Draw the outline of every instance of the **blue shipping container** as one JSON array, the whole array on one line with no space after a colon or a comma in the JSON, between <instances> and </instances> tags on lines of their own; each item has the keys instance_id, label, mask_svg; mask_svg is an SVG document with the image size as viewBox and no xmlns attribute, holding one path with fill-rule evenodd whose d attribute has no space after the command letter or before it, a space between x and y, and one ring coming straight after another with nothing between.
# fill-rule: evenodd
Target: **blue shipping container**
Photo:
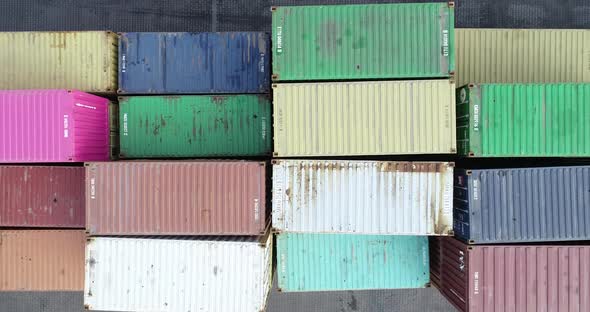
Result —
<instances>
[{"instance_id":1,"label":"blue shipping container","mask_svg":"<svg viewBox=\"0 0 590 312\"><path fill-rule=\"evenodd\" d=\"M270 88L270 39L268 33L254 32L230 32L226 33L121 33L119 41L119 94L159 94L268 93Z\"/></svg>"},{"instance_id":2,"label":"blue shipping container","mask_svg":"<svg viewBox=\"0 0 590 312\"><path fill-rule=\"evenodd\" d=\"M553 167L506 169L468 170L455 170L454 215L454 233L456 237L471 244L561 241L590 240L590 166L575 166L571 167Z\"/></svg>"}]
</instances>

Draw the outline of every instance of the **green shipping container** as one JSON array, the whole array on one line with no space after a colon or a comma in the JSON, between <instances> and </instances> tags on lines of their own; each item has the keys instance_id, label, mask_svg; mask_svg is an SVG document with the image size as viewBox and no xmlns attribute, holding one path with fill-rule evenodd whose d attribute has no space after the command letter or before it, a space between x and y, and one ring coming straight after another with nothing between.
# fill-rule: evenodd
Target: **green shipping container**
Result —
<instances>
[{"instance_id":1,"label":"green shipping container","mask_svg":"<svg viewBox=\"0 0 590 312\"><path fill-rule=\"evenodd\" d=\"M225 156L255 156L270 155L272 146L271 127L271 105L268 95L216 95L214 96L141 96L121 97L119 106L121 127L120 140L120 158L204 157Z\"/></svg>"},{"instance_id":2,"label":"green shipping container","mask_svg":"<svg viewBox=\"0 0 590 312\"><path fill-rule=\"evenodd\" d=\"M474 157L590 157L590 84L564 83L560 84L471 84L457 90L457 134L459 154Z\"/></svg>"},{"instance_id":3,"label":"green shipping container","mask_svg":"<svg viewBox=\"0 0 590 312\"><path fill-rule=\"evenodd\" d=\"M273 81L322 80L340 80L449 77L454 71L454 9L452 3L421 3L417 4L388 4L278 7L272 7L273 57Z\"/></svg>"},{"instance_id":4,"label":"green shipping container","mask_svg":"<svg viewBox=\"0 0 590 312\"><path fill-rule=\"evenodd\" d=\"M424 236L393 236L371 235L282 233L277 235L278 283L279 290L284 292L307 291L322 291L408 288L422 288L428 286L430 278L429 269L428 238Z\"/></svg>"}]
</instances>

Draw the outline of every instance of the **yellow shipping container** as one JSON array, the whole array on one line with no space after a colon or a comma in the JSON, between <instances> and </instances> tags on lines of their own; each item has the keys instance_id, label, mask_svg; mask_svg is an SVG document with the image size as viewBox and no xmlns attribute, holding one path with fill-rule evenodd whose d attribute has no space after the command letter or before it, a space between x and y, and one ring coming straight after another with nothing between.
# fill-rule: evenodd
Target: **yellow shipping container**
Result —
<instances>
[{"instance_id":1,"label":"yellow shipping container","mask_svg":"<svg viewBox=\"0 0 590 312\"><path fill-rule=\"evenodd\" d=\"M350 82L318 83L290 83L273 85L274 126L275 136L274 157L334 156L422 154L437 154L456 153L455 102L455 84L449 80L418 80L408 81Z\"/></svg>"},{"instance_id":2,"label":"yellow shipping container","mask_svg":"<svg viewBox=\"0 0 590 312\"><path fill-rule=\"evenodd\" d=\"M112 32L86 31L88 32L0 32L0 66L3 72L0 76L0 89L75 89L88 92L105 93L115 93L117 88L118 36Z\"/></svg>"},{"instance_id":3,"label":"yellow shipping container","mask_svg":"<svg viewBox=\"0 0 590 312\"><path fill-rule=\"evenodd\" d=\"M519 29L455 29L456 49L456 80L458 87L471 83L540 83L563 82L590 82L590 30Z\"/></svg>"}]
</instances>

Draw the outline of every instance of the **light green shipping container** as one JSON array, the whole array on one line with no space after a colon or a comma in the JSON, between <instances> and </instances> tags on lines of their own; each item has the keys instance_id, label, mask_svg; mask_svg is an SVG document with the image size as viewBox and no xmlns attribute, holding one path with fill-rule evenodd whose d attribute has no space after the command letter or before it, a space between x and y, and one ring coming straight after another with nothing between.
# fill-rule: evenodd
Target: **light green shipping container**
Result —
<instances>
[{"instance_id":1,"label":"light green shipping container","mask_svg":"<svg viewBox=\"0 0 590 312\"><path fill-rule=\"evenodd\" d=\"M331 234L314 234L282 233L277 235L278 285L279 290L285 292L308 291L326 291L378 289L413 288L422 288L428 286L430 281L429 268L428 237L424 236L393 236L371 235Z\"/></svg>"},{"instance_id":2,"label":"light green shipping container","mask_svg":"<svg viewBox=\"0 0 590 312\"><path fill-rule=\"evenodd\" d=\"M87 92L100 93L115 93L117 89L118 45L118 37L114 32L98 31L83 31L81 32L0 32L0 67L2 71L0 78L0 89L75 89Z\"/></svg>"},{"instance_id":3,"label":"light green shipping container","mask_svg":"<svg viewBox=\"0 0 590 312\"><path fill-rule=\"evenodd\" d=\"M265 95L228 95L200 96L142 96L120 97L119 101L120 127L120 158L208 157L221 156L259 156L270 155L272 146L271 107L269 97Z\"/></svg>"},{"instance_id":4,"label":"light green shipping container","mask_svg":"<svg viewBox=\"0 0 590 312\"><path fill-rule=\"evenodd\" d=\"M387 4L272 7L273 59L273 81L322 80L350 80L369 79L449 77L454 71L454 8L452 3L418 3L414 4Z\"/></svg>"},{"instance_id":5,"label":"light green shipping container","mask_svg":"<svg viewBox=\"0 0 590 312\"><path fill-rule=\"evenodd\" d=\"M590 157L590 84L561 83L559 84L472 84L459 89L457 93L457 141L459 154L474 157Z\"/></svg>"}]
</instances>

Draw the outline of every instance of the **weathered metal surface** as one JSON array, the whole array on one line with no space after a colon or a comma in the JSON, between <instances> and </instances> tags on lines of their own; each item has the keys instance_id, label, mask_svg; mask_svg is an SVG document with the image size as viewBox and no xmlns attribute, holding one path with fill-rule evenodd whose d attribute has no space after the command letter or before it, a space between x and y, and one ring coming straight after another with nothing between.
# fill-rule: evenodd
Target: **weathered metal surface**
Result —
<instances>
[{"instance_id":1,"label":"weathered metal surface","mask_svg":"<svg viewBox=\"0 0 590 312\"><path fill-rule=\"evenodd\" d=\"M118 103L110 102L108 107L109 111L109 125L110 135L109 140L110 156L110 160L117 160L119 156L120 147L119 140L119 107Z\"/></svg>"},{"instance_id":2,"label":"weathered metal surface","mask_svg":"<svg viewBox=\"0 0 590 312\"><path fill-rule=\"evenodd\" d=\"M293 291L320 291L370 289L416 288L425 287L429 282L428 237L412 236L385 236L363 235L323 234L282 233L277 235L277 259L278 287L280 291L288 292Z\"/></svg>"},{"instance_id":3,"label":"weathered metal surface","mask_svg":"<svg viewBox=\"0 0 590 312\"><path fill-rule=\"evenodd\" d=\"M262 156L271 154L272 144L271 104L268 95L226 95L204 96L136 96L120 98L120 114L122 122L121 149L121 157L130 158L198 157L227 156Z\"/></svg>"},{"instance_id":4,"label":"weathered metal surface","mask_svg":"<svg viewBox=\"0 0 590 312\"><path fill-rule=\"evenodd\" d=\"M84 298L85 306L91 310L126 311L248 311L255 312L264 311L272 280L272 236L268 235L262 244L254 238L239 237L230 239L206 238L202 240L115 238L91 238L86 249L86 278Z\"/></svg>"},{"instance_id":5,"label":"weathered metal surface","mask_svg":"<svg viewBox=\"0 0 590 312\"><path fill-rule=\"evenodd\" d=\"M497 245L483 246L468 246L450 237L438 238L439 249L443 250L441 286L439 288L445 297L461 311L465 312L532 311L590 311L590 246Z\"/></svg>"},{"instance_id":6,"label":"weathered metal surface","mask_svg":"<svg viewBox=\"0 0 590 312\"><path fill-rule=\"evenodd\" d=\"M586 240L590 240L590 214L587 210L590 205L590 166L576 166L572 167L551 167L510 169L458 170L456 180L454 213L455 235L462 239L471 243L499 243Z\"/></svg>"},{"instance_id":7,"label":"weathered metal surface","mask_svg":"<svg viewBox=\"0 0 590 312\"><path fill-rule=\"evenodd\" d=\"M68 162L101 161L109 159L108 99L77 91L59 90L14 90L12 91L0 91L0 148L0 162L9 163L42 162Z\"/></svg>"},{"instance_id":8,"label":"weathered metal surface","mask_svg":"<svg viewBox=\"0 0 590 312\"><path fill-rule=\"evenodd\" d=\"M456 29L457 69L456 79L458 87L471 83L541 83L590 82L590 30L580 29L573 30L541 29Z\"/></svg>"},{"instance_id":9,"label":"weathered metal surface","mask_svg":"<svg viewBox=\"0 0 590 312\"><path fill-rule=\"evenodd\" d=\"M412 154L439 154L456 153L455 98L455 85L449 80L419 80L409 81L352 82L273 84L274 128L274 155L279 157L342 156Z\"/></svg>"},{"instance_id":10,"label":"weathered metal surface","mask_svg":"<svg viewBox=\"0 0 590 312\"><path fill-rule=\"evenodd\" d=\"M85 228L84 207L84 167L64 167L0 166L0 227L48 227L71 228Z\"/></svg>"},{"instance_id":11,"label":"weathered metal surface","mask_svg":"<svg viewBox=\"0 0 590 312\"><path fill-rule=\"evenodd\" d=\"M0 51L0 66L3 72L0 76L0 89L78 89L86 92L115 93L117 86L117 54L118 36L111 32L86 31L78 32L0 32L0 46L4 47Z\"/></svg>"},{"instance_id":12,"label":"weathered metal surface","mask_svg":"<svg viewBox=\"0 0 590 312\"><path fill-rule=\"evenodd\" d=\"M84 284L84 254L85 234L83 230L0 230L0 291L82 291Z\"/></svg>"},{"instance_id":13,"label":"weathered metal surface","mask_svg":"<svg viewBox=\"0 0 590 312\"><path fill-rule=\"evenodd\" d=\"M314 233L340 233L402 235L452 235L453 164L445 162L412 162L317 160L273 160L272 199L272 220L273 228L279 231Z\"/></svg>"},{"instance_id":14,"label":"weathered metal surface","mask_svg":"<svg viewBox=\"0 0 590 312\"><path fill-rule=\"evenodd\" d=\"M121 33L119 47L119 93L133 94L210 93L267 93L270 87L270 39L268 34L260 32L196 33L181 33Z\"/></svg>"},{"instance_id":15,"label":"weathered metal surface","mask_svg":"<svg viewBox=\"0 0 590 312\"><path fill-rule=\"evenodd\" d=\"M457 93L457 118L459 154L475 157L585 157L590 156L590 83L586 84L562 83L558 84L492 84L470 85L460 89Z\"/></svg>"},{"instance_id":16,"label":"weathered metal surface","mask_svg":"<svg viewBox=\"0 0 590 312\"><path fill-rule=\"evenodd\" d=\"M402 78L422 78L449 77L454 70L454 7L446 3L386 4L277 7L272 8L273 55L273 80L287 81L304 80L344 80Z\"/></svg>"},{"instance_id":17,"label":"weathered metal surface","mask_svg":"<svg viewBox=\"0 0 590 312\"><path fill-rule=\"evenodd\" d=\"M265 162L245 161L120 161L107 163L91 163L86 165L86 224L90 235L256 235L263 233L268 223L268 217L266 211L266 166Z\"/></svg>"}]
</instances>

